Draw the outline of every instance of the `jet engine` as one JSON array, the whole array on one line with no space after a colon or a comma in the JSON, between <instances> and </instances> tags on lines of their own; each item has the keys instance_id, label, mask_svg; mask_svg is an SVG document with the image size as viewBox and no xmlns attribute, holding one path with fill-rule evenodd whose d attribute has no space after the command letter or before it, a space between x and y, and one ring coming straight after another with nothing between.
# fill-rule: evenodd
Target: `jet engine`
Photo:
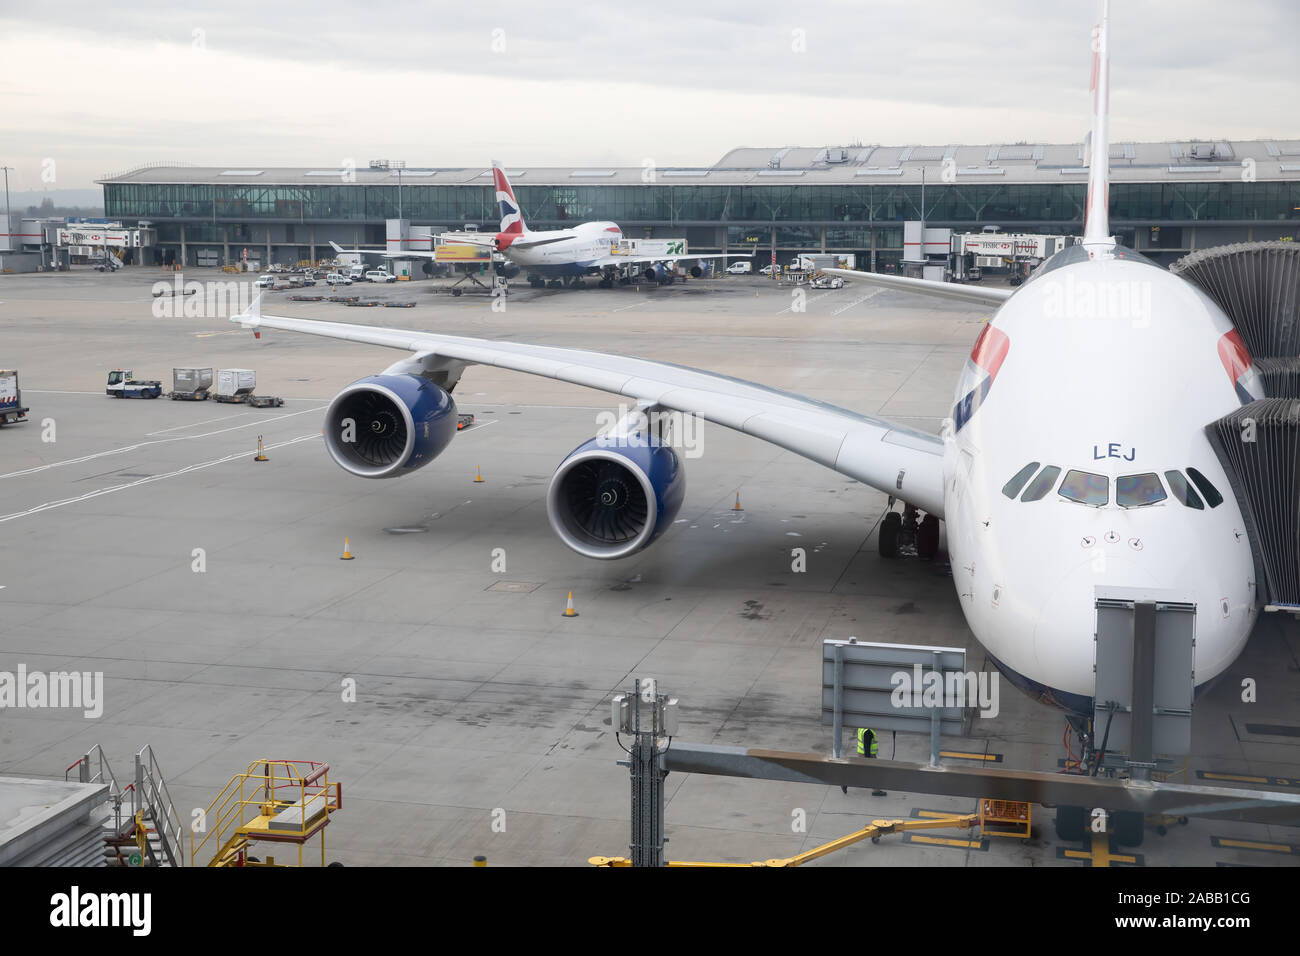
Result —
<instances>
[{"instance_id":1,"label":"jet engine","mask_svg":"<svg viewBox=\"0 0 1300 956\"><path fill-rule=\"evenodd\" d=\"M369 478L387 478L411 473L429 463L447 447L457 430L458 417L455 402L447 391L421 376L412 374L382 374L364 378L344 388L331 402L325 414L324 438L328 452L339 465L352 474Z\"/></svg>"},{"instance_id":2,"label":"jet engine","mask_svg":"<svg viewBox=\"0 0 1300 956\"><path fill-rule=\"evenodd\" d=\"M509 259L496 263L495 270L497 274L508 279L514 278L520 274L521 267Z\"/></svg>"},{"instance_id":3,"label":"jet engine","mask_svg":"<svg viewBox=\"0 0 1300 956\"><path fill-rule=\"evenodd\" d=\"M647 280L661 283L667 280L670 274L666 268L661 263L651 263L642 273L643 278Z\"/></svg>"},{"instance_id":4,"label":"jet engine","mask_svg":"<svg viewBox=\"0 0 1300 956\"><path fill-rule=\"evenodd\" d=\"M690 276L694 278L701 278L704 274L704 268L698 263L691 267L689 271Z\"/></svg>"},{"instance_id":5,"label":"jet engine","mask_svg":"<svg viewBox=\"0 0 1300 956\"><path fill-rule=\"evenodd\" d=\"M621 558L642 550L673 524L685 496L685 471L675 451L657 439L634 435L617 438L595 437L574 450L558 467L548 489L547 510L551 525L564 543L583 556L601 559Z\"/></svg>"}]
</instances>

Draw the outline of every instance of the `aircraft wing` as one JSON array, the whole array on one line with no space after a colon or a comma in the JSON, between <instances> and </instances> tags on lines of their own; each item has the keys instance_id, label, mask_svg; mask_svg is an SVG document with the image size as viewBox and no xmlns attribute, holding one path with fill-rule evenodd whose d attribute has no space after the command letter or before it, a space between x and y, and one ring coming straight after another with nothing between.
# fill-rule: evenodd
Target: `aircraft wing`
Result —
<instances>
[{"instance_id":1,"label":"aircraft wing","mask_svg":"<svg viewBox=\"0 0 1300 956\"><path fill-rule=\"evenodd\" d=\"M606 255L592 264L596 267L624 264L665 262L674 262L684 260L741 258L752 258L753 252L737 253L661 255Z\"/></svg>"},{"instance_id":2,"label":"aircraft wing","mask_svg":"<svg viewBox=\"0 0 1300 956\"><path fill-rule=\"evenodd\" d=\"M421 258L434 259L437 254L433 251L424 251L408 250L396 252L372 249L343 249L331 240L330 244L336 255L346 253L352 254L375 255L390 259L400 259ZM451 244L470 245L495 248L495 243L490 240L458 240Z\"/></svg>"},{"instance_id":3,"label":"aircraft wing","mask_svg":"<svg viewBox=\"0 0 1300 956\"><path fill-rule=\"evenodd\" d=\"M981 305L998 306L1013 294L1013 290L992 288L984 288L963 284L910 278L884 273L877 273L835 268L826 268L819 270L825 273L893 290Z\"/></svg>"},{"instance_id":4,"label":"aircraft wing","mask_svg":"<svg viewBox=\"0 0 1300 956\"><path fill-rule=\"evenodd\" d=\"M617 394L697 417L765 440L908 502L941 518L943 514L942 440L938 437L797 395L715 373L655 361L598 352L260 314L260 295L245 313L230 319L249 329L279 329L380 346L467 364L487 365L548 377Z\"/></svg>"},{"instance_id":5,"label":"aircraft wing","mask_svg":"<svg viewBox=\"0 0 1300 956\"><path fill-rule=\"evenodd\" d=\"M532 240L523 239L510 242L506 249L527 249L554 243L558 242L569 241L573 236L559 236L542 239Z\"/></svg>"}]
</instances>

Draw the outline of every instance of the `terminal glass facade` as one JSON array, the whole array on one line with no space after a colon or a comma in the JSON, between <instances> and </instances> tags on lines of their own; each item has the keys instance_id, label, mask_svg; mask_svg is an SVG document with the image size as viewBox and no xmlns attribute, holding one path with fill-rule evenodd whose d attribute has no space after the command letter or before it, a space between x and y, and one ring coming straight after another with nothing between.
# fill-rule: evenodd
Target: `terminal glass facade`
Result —
<instances>
[{"instance_id":1,"label":"terminal glass facade","mask_svg":"<svg viewBox=\"0 0 1300 956\"><path fill-rule=\"evenodd\" d=\"M896 184L719 186L704 184L590 185L516 185L526 219L540 226L594 219L657 224L792 223L827 225L850 235L854 230L840 225L925 219L934 224L1078 223L1083 218L1084 182L1045 184L982 183L926 186L925 217L921 217L921 186ZM132 184L107 183L104 188L107 217L222 221L256 220L381 222L399 215L398 187L340 183L291 185ZM1111 216L1115 222L1283 221L1300 219L1300 182L1168 182L1164 183L1114 183L1111 188ZM490 187L475 185L402 185L400 207L403 218L430 223L492 222L495 207Z\"/></svg>"}]
</instances>

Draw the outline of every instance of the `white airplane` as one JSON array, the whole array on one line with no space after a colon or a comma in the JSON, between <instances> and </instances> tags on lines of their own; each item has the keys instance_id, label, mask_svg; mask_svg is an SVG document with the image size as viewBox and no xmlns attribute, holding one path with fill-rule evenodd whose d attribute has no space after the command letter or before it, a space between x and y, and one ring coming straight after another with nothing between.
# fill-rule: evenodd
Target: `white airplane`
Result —
<instances>
[{"instance_id":1,"label":"white airplane","mask_svg":"<svg viewBox=\"0 0 1300 956\"><path fill-rule=\"evenodd\" d=\"M467 365L484 364L553 378L631 397L641 410L689 413L773 443L886 493L904 507L885 516L880 532L882 554L896 553L899 536L911 530L922 555L939 549L939 521L945 522L954 582L970 629L1009 680L1035 697L1080 716L1092 713L1095 591L1099 585L1162 589L1196 605L1195 684L1204 685L1226 670L1243 649L1257 616L1255 570L1242 512L1203 428L1264 392L1251 358L1226 314L1195 286L1120 245L1110 236L1108 218L1108 3L1094 37L1091 155L1083 242L1055 255L1014 292L831 269L864 282L997 308L980 335L957 385L951 418L934 435L753 383L677 365L588 351L262 315L257 302L234 320L251 329L280 329L385 346L410 353L387 370L346 387L328 408L324 435L331 457L352 474L378 478L411 473L434 458L455 435L455 405L449 393ZM685 491L683 463L632 414L608 436L587 441L561 462L546 497L551 525L565 545L591 558L618 558L641 550L670 528ZM529 232L503 229L504 249L531 242L530 252L577 239ZM355 422L356 441L345 440L344 423Z\"/></svg>"},{"instance_id":2,"label":"white airplane","mask_svg":"<svg viewBox=\"0 0 1300 956\"><path fill-rule=\"evenodd\" d=\"M703 254L666 254L648 255L617 252L617 244L624 238L621 228L612 221L585 222L568 229L537 231L528 229L512 187L500 162L492 161L492 172L501 219L498 234L478 239L468 234L459 235L455 242L490 247L503 256L497 271L511 279L524 270L531 285L577 283L584 276L597 272L602 276L600 286L608 288L620 279L627 284L635 274L647 280L669 285L676 277L674 270L665 266L695 259L688 273L698 279L703 273L702 261L711 259L750 258L753 253ZM437 253L425 251L381 252L385 258L434 258ZM346 250L331 242L336 253L375 254L373 250Z\"/></svg>"}]
</instances>

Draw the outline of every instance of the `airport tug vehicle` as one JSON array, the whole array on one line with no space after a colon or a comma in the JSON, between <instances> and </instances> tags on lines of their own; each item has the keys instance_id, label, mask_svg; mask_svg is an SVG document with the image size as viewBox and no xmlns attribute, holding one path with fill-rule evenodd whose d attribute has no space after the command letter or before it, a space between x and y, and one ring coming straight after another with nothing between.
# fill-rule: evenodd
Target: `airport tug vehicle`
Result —
<instances>
[{"instance_id":1,"label":"airport tug vehicle","mask_svg":"<svg viewBox=\"0 0 1300 956\"><path fill-rule=\"evenodd\" d=\"M162 393L162 384L160 380L135 380L132 370L115 369L108 373L106 392L108 396L118 398L142 398L151 399L158 398Z\"/></svg>"}]
</instances>

